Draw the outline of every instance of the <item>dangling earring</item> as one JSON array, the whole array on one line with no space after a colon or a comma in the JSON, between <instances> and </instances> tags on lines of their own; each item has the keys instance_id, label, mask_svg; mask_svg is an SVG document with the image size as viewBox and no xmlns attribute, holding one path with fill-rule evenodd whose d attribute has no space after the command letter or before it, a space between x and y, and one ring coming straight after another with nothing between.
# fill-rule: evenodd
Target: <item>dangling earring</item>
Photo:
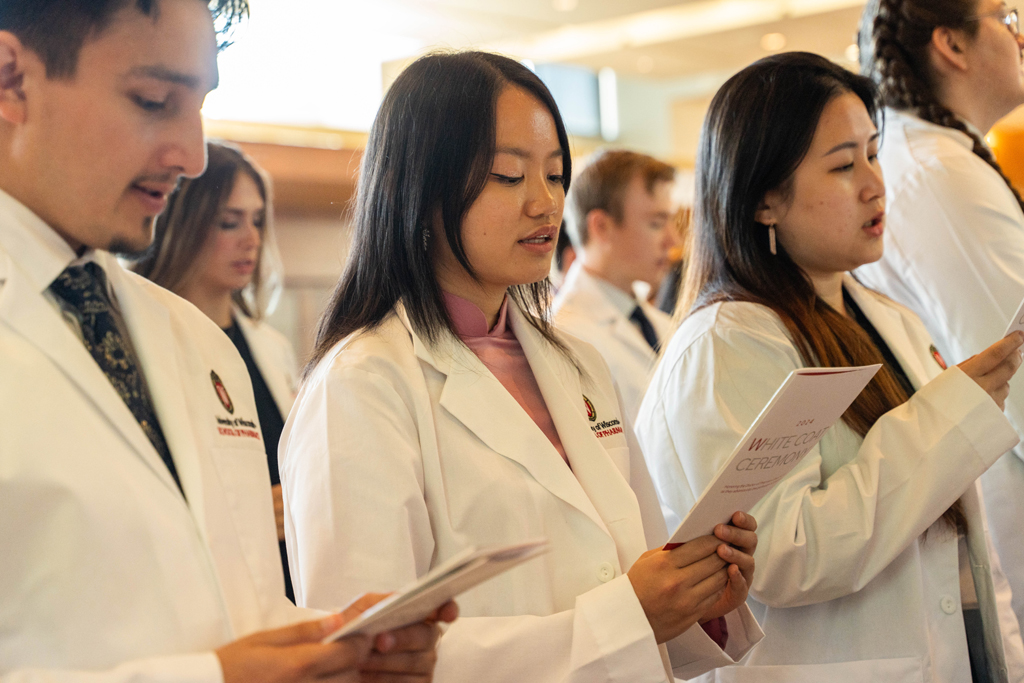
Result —
<instances>
[{"instance_id":1,"label":"dangling earring","mask_svg":"<svg viewBox=\"0 0 1024 683\"><path fill-rule=\"evenodd\" d=\"M429 251L429 241L431 233L429 227L425 227L423 231L423 245L424 251Z\"/></svg>"},{"instance_id":2,"label":"dangling earring","mask_svg":"<svg viewBox=\"0 0 1024 683\"><path fill-rule=\"evenodd\" d=\"M769 241L770 253L773 255L777 255L776 237L776 233L775 224L773 223L768 226L769 237Z\"/></svg>"}]
</instances>

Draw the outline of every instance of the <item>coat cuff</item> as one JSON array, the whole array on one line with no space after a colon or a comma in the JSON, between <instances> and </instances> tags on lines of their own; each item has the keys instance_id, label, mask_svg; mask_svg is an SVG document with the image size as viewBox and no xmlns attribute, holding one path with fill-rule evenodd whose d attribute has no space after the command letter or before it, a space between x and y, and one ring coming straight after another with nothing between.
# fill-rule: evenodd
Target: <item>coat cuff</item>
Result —
<instances>
[{"instance_id":1,"label":"coat cuff","mask_svg":"<svg viewBox=\"0 0 1024 683\"><path fill-rule=\"evenodd\" d=\"M665 683L668 675L661 652L647 618L627 575L623 574L603 585L581 594L576 600L574 629L585 628L590 634L596 647L594 652L598 654L607 673L607 680L634 683ZM573 661L572 669L584 669L588 663Z\"/></svg>"},{"instance_id":2,"label":"coat cuff","mask_svg":"<svg viewBox=\"0 0 1024 683\"><path fill-rule=\"evenodd\" d=\"M719 647L704 631L699 625L695 625L679 636L666 644L671 662L673 674L681 679L692 679L716 668L736 664L764 635L756 620L745 603L725 617L729 633L729 639L725 650Z\"/></svg>"},{"instance_id":3,"label":"coat cuff","mask_svg":"<svg viewBox=\"0 0 1024 683\"><path fill-rule=\"evenodd\" d=\"M953 366L934 378L912 397L911 402L919 397L926 401L952 424L957 425L977 456L981 471L987 470L1005 453L1021 441L1014 428L995 402L980 386L957 366ZM941 394L943 400L934 402L930 399L934 392Z\"/></svg>"}]
</instances>

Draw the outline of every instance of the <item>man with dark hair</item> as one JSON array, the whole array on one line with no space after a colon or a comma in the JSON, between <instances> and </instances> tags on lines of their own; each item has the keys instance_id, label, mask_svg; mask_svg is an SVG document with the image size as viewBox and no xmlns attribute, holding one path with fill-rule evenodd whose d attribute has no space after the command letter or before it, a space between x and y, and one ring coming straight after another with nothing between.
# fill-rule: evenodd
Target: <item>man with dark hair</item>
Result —
<instances>
[{"instance_id":1,"label":"man with dark hair","mask_svg":"<svg viewBox=\"0 0 1024 683\"><path fill-rule=\"evenodd\" d=\"M577 257L554 301L554 324L596 346L607 361L621 392L628 418L635 420L659 346L667 340L671 318L634 294L634 283L639 281L656 289L670 266L669 251L680 241L673 225L671 192L675 177L674 168L646 155L624 150L609 150L598 153L574 179L567 202L567 222Z\"/></svg>"},{"instance_id":2,"label":"man with dark hair","mask_svg":"<svg viewBox=\"0 0 1024 683\"><path fill-rule=\"evenodd\" d=\"M111 252L142 250L152 241L153 222L180 177L200 175L206 162L200 107L217 80L217 32L206 0L0 0L0 681L120 681L358 681L362 671L378 673L374 680L428 681L432 675L437 626L422 623L375 639L355 638L324 645L322 638L379 596L368 596L341 616L294 608L285 598L265 457L248 372L229 339L195 307L120 267ZM246 11L244 0L221 0L213 9L224 28ZM454 617L450 605L438 617Z\"/></svg>"}]
</instances>

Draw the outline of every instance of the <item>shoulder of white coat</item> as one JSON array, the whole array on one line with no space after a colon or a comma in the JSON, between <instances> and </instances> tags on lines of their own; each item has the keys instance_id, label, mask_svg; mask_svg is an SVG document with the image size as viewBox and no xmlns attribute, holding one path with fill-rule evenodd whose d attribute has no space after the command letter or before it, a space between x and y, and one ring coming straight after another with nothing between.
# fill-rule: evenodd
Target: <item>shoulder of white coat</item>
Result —
<instances>
[{"instance_id":1,"label":"shoulder of white coat","mask_svg":"<svg viewBox=\"0 0 1024 683\"><path fill-rule=\"evenodd\" d=\"M960 197L962 201L975 202L984 197L992 197L994 193L1016 207L1016 201L996 171L972 151L973 141L963 132L911 119L909 123L900 126L890 140L888 133L881 152L891 202L898 211L898 203L892 200L916 188L927 188L930 198Z\"/></svg>"},{"instance_id":2,"label":"shoulder of white coat","mask_svg":"<svg viewBox=\"0 0 1024 683\"><path fill-rule=\"evenodd\" d=\"M793 341L781 319L769 307L749 302L722 302L700 309L687 317L673 335L658 366L652 385L665 382L677 370L679 365L694 356L705 356L717 358L732 357L748 365L764 362L801 367L803 363ZM724 368L719 363L715 363L715 373Z\"/></svg>"},{"instance_id":3,"label":"shoulder of white coat","mask_svg":"<svg viewBox=\"0 0 1024 683\"><path fill-rule=\"evenodd\" d=\"M402 377L408 377L411 370L419 368L412 336L399 317L392 313L375 328L357 332L336 343L319 362L303 384L308 387L323 383L334 377L355 371L361 371L381 376L392 384L404 381Z\"/></svg>"}]
</instances>

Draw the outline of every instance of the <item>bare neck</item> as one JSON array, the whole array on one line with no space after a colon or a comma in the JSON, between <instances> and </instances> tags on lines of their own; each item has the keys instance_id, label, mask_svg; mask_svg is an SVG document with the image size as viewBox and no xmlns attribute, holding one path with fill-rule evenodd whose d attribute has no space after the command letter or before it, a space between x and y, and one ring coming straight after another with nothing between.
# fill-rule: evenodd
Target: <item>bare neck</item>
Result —
<instances>
[{"instance_id":1,"label":"bare neck","mask_svg":"<svg viewBox=\"0 0 1024 683\"><path fill-rule=\"evenodd\" d=\"M212 292L200 287L193 286L184 288L177 293L197 307L222 329L230 328L233 323L233 306L232 293L228 291L222 291Z\"/></svg>"}]
</instances>

